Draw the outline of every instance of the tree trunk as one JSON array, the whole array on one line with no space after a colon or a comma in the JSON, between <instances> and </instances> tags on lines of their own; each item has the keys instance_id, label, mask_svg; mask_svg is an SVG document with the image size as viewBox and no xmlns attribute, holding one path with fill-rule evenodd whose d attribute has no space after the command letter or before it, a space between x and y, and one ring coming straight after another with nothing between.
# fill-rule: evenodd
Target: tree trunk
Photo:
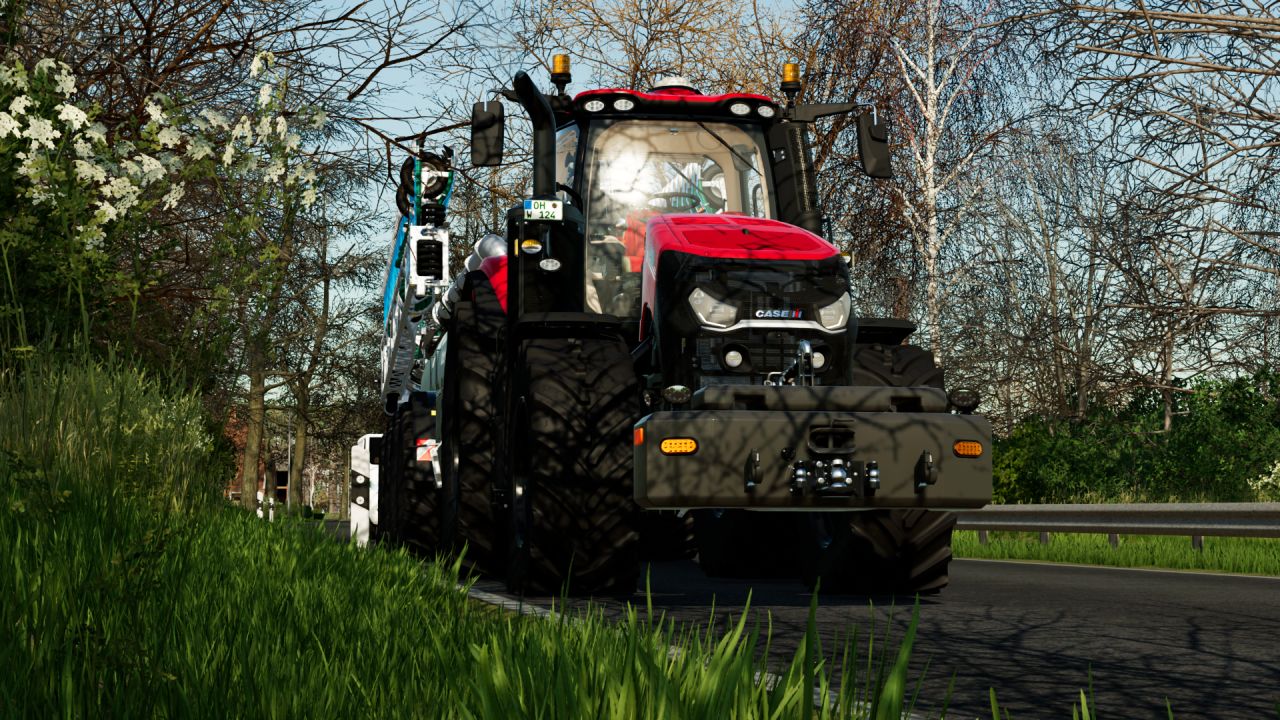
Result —
<instances>
[{"instance_id":1,"label":"tree trunk","mask_svg":"<svg viewBox=\"0 0 1280 720\"><path fill-rule=\"evenodd\" d=\"M295 502L295 493L300 491L302 484L301 480L305 466L305 455L307 448L308 426L305 407L299 407L295 423L294 447L292 451L288 482L288 494L290 509L295 511L300 506L306 503L306 498L297 495L297 502Z\"/></svg>"},{"instance_id":2,"label":"tree trunk","mask_svg":"<svg viewBox=\"0 0 1280 720\"><path fill-rule=\"evenodd\" d=\"M263 433L265 414L266 374L260 367L256 352L251 354L251 366L248 373L249 378L248 411L246 422L246 437L242 465L241 500L242 506L251 511L257 507L256 494L261 473L259 467L261 462ZM264 487L264 503L266 494Z\"/></svg>"}]
</instances>

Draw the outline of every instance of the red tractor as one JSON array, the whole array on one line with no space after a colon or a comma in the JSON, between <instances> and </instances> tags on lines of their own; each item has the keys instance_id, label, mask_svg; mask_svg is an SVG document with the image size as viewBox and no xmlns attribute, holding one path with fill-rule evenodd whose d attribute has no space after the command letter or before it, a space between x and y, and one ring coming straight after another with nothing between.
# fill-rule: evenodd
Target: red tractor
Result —
<instances>
[{"instance_id":1,"label":"red tractor","mask_svg":"<svg viewBox=\"0 0 1280 720\"><path fill-rule=\"evenodd\" d=\"M568 96L568 59L558 55L551 79L559 91L544 95L524 72L502 94L522 107L532 122L532 195L507 215L506 233L485 237L451 285L439 271L420 295L397 293L392 276L420 272L423 257L436 257L445 212L417 176L402 209L413 232L399 234L389 272L388 347L384 354L384 388L390 420L383 444L377 533L431 552L462 549L472 566L503 577L514 591L634 592L642 557L695 556L708 574L739 576L791 574L826 591L933 591L946 585L954 509L980 507L992 497L991 432L973 391L947 391L930 352L905 342L915 326L903 320L857 318L848 262L822 232L808 136L819 117L855 112L863 167L872 177L890 177L886 129L863 104L795 104L799 75L791 64L784 74L785 105L755 94L704 95L677 78L645 92L604 88ZM478 166L502 162L504 112L498 101L473 109L472 160ZM414 344L392 337L398 316L415 324ZM441 158L422 155L411 166L440 178ZM413 360L387 361L397 344L414 347ZM393 306L401 295L418 299L399 315Z\"/></svg>"}]
</instances>

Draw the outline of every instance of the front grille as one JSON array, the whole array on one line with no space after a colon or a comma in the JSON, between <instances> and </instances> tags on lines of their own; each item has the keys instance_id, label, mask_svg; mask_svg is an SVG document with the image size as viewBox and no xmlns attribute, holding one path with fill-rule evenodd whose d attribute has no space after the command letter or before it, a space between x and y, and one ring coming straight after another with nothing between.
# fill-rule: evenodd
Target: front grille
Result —
<instances>
[{"instance_id":1,"label":"front grille","mask_svg":"<svg viewBox=\"0 0 1280 720\"><path fill-rule=\"evenodd\" d=\"M815 351L821 351L826 359L824 367L816 371L817 381L822 384L824 376L845 362L828 337L807 328L796 331L771 329L746 329L720 335L698 337L696 344L696 366L700 374L699 386L718 384L762 384L769 373L785 371L794 362L799 340L809 340ZM722 362L723 355L730 348L743 353L744 361L740 368L732 369L725 367Z\"/></svg>"}]
</instances>

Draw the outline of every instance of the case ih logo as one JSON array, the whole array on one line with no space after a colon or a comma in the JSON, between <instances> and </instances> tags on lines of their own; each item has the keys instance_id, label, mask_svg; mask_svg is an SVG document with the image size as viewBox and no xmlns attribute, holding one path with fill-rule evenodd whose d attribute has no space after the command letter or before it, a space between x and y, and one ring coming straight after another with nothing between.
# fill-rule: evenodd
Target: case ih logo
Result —
<instances>
[{"instance_id":1,"label":"case ih logo","mask_svg":"<svg viewBox=\"0 0 1280 720\"><path fill-rule=\"evenodd\" d=\"M802 317L802 310L758 310L754 313L756 318L767 319L797 319Z\"/></svg>"}]
</instances>

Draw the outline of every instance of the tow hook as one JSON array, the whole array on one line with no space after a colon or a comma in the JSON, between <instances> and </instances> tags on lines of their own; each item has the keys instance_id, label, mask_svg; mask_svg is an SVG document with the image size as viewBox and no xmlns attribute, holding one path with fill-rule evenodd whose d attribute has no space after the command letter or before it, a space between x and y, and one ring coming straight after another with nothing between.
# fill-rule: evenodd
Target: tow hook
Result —
<instances>
[{"instance_id":1,"label":"tow hook","mask_svg":"<svg viewBox=\"0 0 1280 720\"><path fill-rule=\"evenodd\" d=\"M803 495L811 493L827 496L862 496L872 494L879 485L879 470L875 461L865 462L836 458L828 461L820 460L807 461L797 460L792 466L792 472L789 486L792 494Z\"/></svg>"},{"instance_id":2,"label":"tow hook","mask_svg":"<svg viewBox=\"0 0 1280 720\"><path fill-rule=\"evenodd\" d=\"M921 455L916 464L915 471L915 489L917 493L923 492L927 487L936 483L938 478L938 470L932 453L926 450Z\"/></svg>"}]
</instances>

